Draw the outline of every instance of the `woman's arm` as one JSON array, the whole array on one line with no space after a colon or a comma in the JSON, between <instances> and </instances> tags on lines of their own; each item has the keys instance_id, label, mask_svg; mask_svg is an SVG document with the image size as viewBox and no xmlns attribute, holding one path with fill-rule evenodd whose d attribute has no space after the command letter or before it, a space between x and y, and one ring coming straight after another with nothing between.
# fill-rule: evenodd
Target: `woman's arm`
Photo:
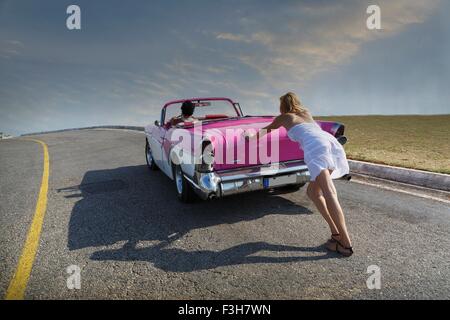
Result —
<instances>
[{"instance_id":1,"label":"woman's arm","mask_svg":"<svg viewBox=\"0 0 450 320\"><path fill-rule=\"evenodd\" d=\"M257 137L260 138L262 137L273 130L280 128L282 125L283 127L284 119L283 115L279 115L274 119L272 123L265 127L261 129L255 134L250 135L246 135L246 138L252 139Z\"/></svg>"}]
</instances>

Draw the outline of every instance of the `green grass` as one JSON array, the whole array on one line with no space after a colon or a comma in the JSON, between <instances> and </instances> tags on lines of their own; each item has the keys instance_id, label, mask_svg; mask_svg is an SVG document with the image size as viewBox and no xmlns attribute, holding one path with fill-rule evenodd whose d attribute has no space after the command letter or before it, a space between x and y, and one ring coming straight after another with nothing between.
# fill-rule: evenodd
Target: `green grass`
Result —
<instances>
[{"instance_id":1,"label":"green grass","mask_svg":"<svg viewBox=\"0 0 450 320\"><path fill-rule=\"evenodd\" d=\"M349 140L345 148L349 159L359 160L442 173L450 174L450 115L435 115L431 116L342 116L316 117L319 119L343 123L346 127L345 134Z\"/></svg>"}]
</instances>

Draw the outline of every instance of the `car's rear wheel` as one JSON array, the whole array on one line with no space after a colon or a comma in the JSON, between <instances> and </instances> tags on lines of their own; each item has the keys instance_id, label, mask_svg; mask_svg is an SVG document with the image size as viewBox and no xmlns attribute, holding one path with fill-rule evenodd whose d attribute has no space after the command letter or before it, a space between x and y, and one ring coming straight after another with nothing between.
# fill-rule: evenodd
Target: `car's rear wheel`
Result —
<instances>
[{"instance_id":1,"label":"car's rear wheel","mask_svg":"<svg viewBox=\"0 0 450 320\"><path fill-rule=\"evenodd\" d=\"M190 184L184 176L181 166L177 165L173 166L174 179L177 195L180 201L187 203L193 202L196 198L197 198L195 193Z\"/></svg>"},{"instance_id":2,"label":"car's rear wheel","mask_svg":"<svg viewBox=\"0 0 450 320\"><path fill-rule=\"evenodd\" d=\"M146 155L146 162L149 169L154 171L158 169L158 168L153 158L153 156L151 150L151 149L147 140L146 141L145 153Z\"/></svg>"}]
</instances>

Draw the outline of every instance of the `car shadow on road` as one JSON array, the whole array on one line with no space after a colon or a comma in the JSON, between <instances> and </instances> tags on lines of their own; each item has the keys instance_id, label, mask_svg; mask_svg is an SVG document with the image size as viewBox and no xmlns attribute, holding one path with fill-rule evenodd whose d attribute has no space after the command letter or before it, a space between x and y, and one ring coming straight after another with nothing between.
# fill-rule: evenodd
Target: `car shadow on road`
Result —
<instances>
[{"instance_id":1,"label":"car shadow on road","mask_svg":"<svg viewBox=\"0 0 450 320\"><path fill-rule=\"evenodd\" d=\"M166 271L185 272L215 268L219 266L259 263L283 263L296 261L317 260L333 257L322 247L302 247L256 242L239 244L221 251L207 250L199 250L189 251L173 247L175 241L188 236L194 230L217 226L255 220L270 214L290 215L311 214L310 210L279 196L260 192L234 196L213 201L182 204L176 197L173 182L161 172L148 170L146 166L140 165L111 169L87 171L80 185L57 189L58 193L67 198L80 198L73 207L69 224L68 247L71 251L90 247L102 248L90 257L94 260L138 261L148 261L156 267ZM283 257L259 256L255 255L262 251L311 253L307 255ZM208 243L221 241L212 237L205 238L202 246ZM148 247L140 247L144 242L151 242Z\"/></svg>"}]
</instances>

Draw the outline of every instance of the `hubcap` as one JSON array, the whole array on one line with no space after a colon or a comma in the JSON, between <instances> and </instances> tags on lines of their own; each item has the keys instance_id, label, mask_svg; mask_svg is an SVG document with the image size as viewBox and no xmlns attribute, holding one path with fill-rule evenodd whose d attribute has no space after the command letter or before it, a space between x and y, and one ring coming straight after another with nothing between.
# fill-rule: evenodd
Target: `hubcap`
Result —
<instances>
[{"instance_id":1,"label":"hubcap","mask_svg":"<svg viewBox=\"0 0 450 320\"><path fill-rule=\"evenodd\" d=\"M182 178L181 168L178 165L175 170L175 180L177 188L178 193L181 194L182 194L183 191Z\"/></svg>"}]
</instances>

